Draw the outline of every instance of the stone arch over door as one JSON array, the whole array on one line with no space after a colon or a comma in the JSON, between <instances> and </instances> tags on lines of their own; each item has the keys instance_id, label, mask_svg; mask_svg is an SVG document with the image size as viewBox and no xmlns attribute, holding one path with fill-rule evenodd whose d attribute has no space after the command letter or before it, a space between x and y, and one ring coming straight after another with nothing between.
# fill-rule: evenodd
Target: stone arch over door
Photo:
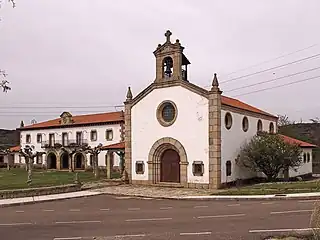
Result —
<instances>
[{"instance_id":1,"label":"stone arch over door","mask_svg":"<svg viewBox=\"0 0 320 240\"><path fill-rule=\"evenodd\" d=\"M57 165L58 161L57 153L55 151L51 151L46 154L46 161L47 169L57 169Z\"/></svg>"},{"instance_id":2,"label":"stone arch over door","mask_svg":"<svg viewBox=\"0 0 320 240\"><path fill-rule=\"evenodd\" d=\"M156 141L151 148L148 158L148 171L149 177L148 175L149 182L154 184L160 182L161 160L163 154L166 150L170 150L170 149L175 151L179 154L180 160L180 184L181 184L187 187L188 186L187 179L187 168L188 164L187 155L185 149L181 143L177 140L173 138L169 137L165 137Z\"/></svg>"},{"instance_id":3,"label":"stone arch over door","mask_svg":"<svg viewBox=\"0 0 320 240\"><path fill-rule=\"evenodd\" d=\"M76 170L84 170L86 167L87 158L86 155L81 152L77 152L74 156L73 161L75 171Z\"/></svg>"}]
</instances>

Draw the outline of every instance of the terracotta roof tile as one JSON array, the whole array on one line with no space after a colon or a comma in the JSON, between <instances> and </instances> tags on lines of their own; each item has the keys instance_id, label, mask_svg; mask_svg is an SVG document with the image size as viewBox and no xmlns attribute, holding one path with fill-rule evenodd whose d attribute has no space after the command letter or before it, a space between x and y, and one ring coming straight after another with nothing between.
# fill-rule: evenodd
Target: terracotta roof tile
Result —
<instances>
[{"instance_id":1,"label":"terracotta roof tile","mask_svg":"<svg viewBox=\"0 0 320 240\"><path fill-rule=\"evenodd\" d=\"M121 142L117 143L109 145L102 147L102 150L119 149L123 149L125 148L125 144L124 142Z\"/></svg>"},{"instance_id":2,"label":"terracotta roof tile","mask_svg":"<svg viewBox=\"0 0 320 240\"><path fill-rule=\"evenodd\" d=\"M278 135L283 138L284 141L288 143L297 144L301 147L316 147L318 146L302 141L297 139L291 138L291 137L280 134Z\"/></svg>"},{"instance_id":3,"label":"terracotta roof tile","mask_svg":"<svg viewBox=\"0 0 320 240\"><path fill-rule=\"evenodd\" d=\"M260 114L266 115L272 117L277 118L277 117L273 115L259 109L247 104L236 99L224 96L221 96L221 100L222 104L226 105L240 109L245 110L252 112L254 112Z\"/></svg>"},{"instance_id":4,"label":"terracotta roof tile","mask_svg":"<svg viewBox=\"0 0 320 240\"><path fill-rule=\"evenodd\" d=\"M86 115L82 115L72 116L73 123L72 124L68 124L68 126L73 126L86 124L103 123L111 122L124 121L124 116L122 111L117 111L119 112L111 112L95 114ZM23 129L21 130L38 128L57 127L62 126L60 122L61 118L56 118L58 119L55 119L26 126L20 129Z\"/></svg>"},{"instance_id":5,"label":"terracotta roof tile","mask_svg":"<svg viewBox=\"0 0 320 240\"><path fill-rule=\"evenodd\" d=\"M12 152L16 152L20 151L21 147L20 144L19 146L11 147L9 150Z\"/></svg>"}]
</instances>

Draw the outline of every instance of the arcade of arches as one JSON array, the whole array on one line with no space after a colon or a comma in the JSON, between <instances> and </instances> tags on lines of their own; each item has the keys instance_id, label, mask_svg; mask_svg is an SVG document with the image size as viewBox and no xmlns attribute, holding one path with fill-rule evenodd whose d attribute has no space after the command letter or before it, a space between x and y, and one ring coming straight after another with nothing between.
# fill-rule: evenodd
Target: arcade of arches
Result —
<instances>
[{"instance_id":1,"label":"arcade of arches","mask_svg":"<svg viewBox=\"0 0 320 240\"><path fill-rule=\"evenodd\" d=\"M71 157L69 153L66 151L64 151L60 154L57 153L52 151L47 153L47 168L50 169L59 169L64 170L71 169L80 170L84 170L86 165L86 156L82 153L77 153L73 156ZM72 158L73 162L71 160Z\"/></svg>"}]
</instances>

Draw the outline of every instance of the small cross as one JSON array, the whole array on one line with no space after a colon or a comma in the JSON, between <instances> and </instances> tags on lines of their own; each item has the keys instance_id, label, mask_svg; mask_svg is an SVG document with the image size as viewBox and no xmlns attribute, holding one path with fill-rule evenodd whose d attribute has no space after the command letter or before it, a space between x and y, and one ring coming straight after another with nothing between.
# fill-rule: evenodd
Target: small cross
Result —
<instances>
[{"instance_id":1,"label":"small cross","mask_svg":"<svg viewBox=\"0 0 320 240\"><path fill-rule=\"evenodd\" d=\"M170 36L173 34L169 31L171 30L167 30L165 34L166 38L166 41L169 42L170 42Z\"/></svg>"}]
</instances>

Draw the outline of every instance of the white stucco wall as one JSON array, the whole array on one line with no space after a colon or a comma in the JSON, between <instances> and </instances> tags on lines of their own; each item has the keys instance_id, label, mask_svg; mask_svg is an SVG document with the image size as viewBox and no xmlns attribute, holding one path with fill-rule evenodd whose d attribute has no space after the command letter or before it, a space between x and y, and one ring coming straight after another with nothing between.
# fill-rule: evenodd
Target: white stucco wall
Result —
<instances>
[{"instance_id":1,"label":"white stucco wall","mask_svg":"<svg viewBox=\"0 0 320 240\"><path fill-rule=\"evenodd\" d=\"M104 146L120 142L121 138L120 134L120 124L115 124L113 125L105 125L87 126L81 127L59 128L50 129L30 130L25 130L21 131L21 145L22 149L26 145L35 145L35 151L45 151L41 147L41 143L37 143L37 134L42 133L42 141L49 141L49 134L55 134L55 141L62 141L62 133L67 132L69 140L76 140L76 132L83 131L83 139L87 139L90 146L95 147L101 142ZM105 159L106 151L102 151L98 156L98 160L99 166L105 166ZM110 141L106 140L106 129L113 129L113 139ZM97 141L91 141L90 134L92 130L97 130ZM119 166L120 159L118 155L114 153L114 165ZM26 143L26 137L27 133L31 135L31 143ZM87 154L87 162L90 166L90 154ZM46 164L46 156L43 156L43 164ZM22 159L23 163L24 161L23 157Z\"/></svg>"},{"instance_id":2,"label":"white stucco wall","mask_svg":"<svg viewBox=\"0 0 320 240\"><path fill-rule=\"evenodd\" d=\"M203 97L180 86L157 89L154 90L132 107L131 117L132 123L132 180L148 180L148 155L153 144L158 140L164 137L170 137L179 141L184 147L187 154L187 159L189 163L188 168L188 183L209 183L208 160L208 99ZM159 124L156 115L156 111L158 107L164 100L171 100L176 104L178 111L177 119L174 124L168 127L164 127ZM192 165L193 161L203 161L205 167L203 176L193 176L192 169ZM145 165L145 170L144 174L136 174L135 167L136 161L144 161Z\"/></svg>"},{"instance_id":3,"label":"white stucco wall","mask_svg":"<svg viewBox=\"0 0 320 240\"><path fill-rule=\"evenodd\" d=\"M263 119L263 115L259 118L249 116L247 116L249 124L249 128L247 132L244 132L242 128L242 123L244 115L235 112L227 111L232 114L232 127L228 130L225 125L225 114L228 112L222 109L221 118L221 129L222 127L221 136L222 140L221 147L221 183L234 181L237 179L245 179L254 177L256 174L247 170L239 167L235 162L236 158L240 152L240 148L245 142L250 140L257 132L257 125L259 119L262 121L262 125L263 131L269 131L270 120ZM229 159L231 162L231 176L226 176L226 163ZM274 121L274 128L276 132L276 121Z\"/></svg>"},{"instance_id":4,"label":"white stucco wall","mask_svg":"<svg viewBox=\"0 0 320 240\"><path fill-rule=\"evenodd\" d=\"M295 169L298 171L296 171L292 169L289 170L289 175L290 177L294 177L303 175L312 173L312 149L310 148L303 148L302 151L302 160L301 165L297 168ZM309 154L310 158L309 157L309 161L304 162L304 158L303 155L305 154Z\"/></svg>"}]
</instances>

